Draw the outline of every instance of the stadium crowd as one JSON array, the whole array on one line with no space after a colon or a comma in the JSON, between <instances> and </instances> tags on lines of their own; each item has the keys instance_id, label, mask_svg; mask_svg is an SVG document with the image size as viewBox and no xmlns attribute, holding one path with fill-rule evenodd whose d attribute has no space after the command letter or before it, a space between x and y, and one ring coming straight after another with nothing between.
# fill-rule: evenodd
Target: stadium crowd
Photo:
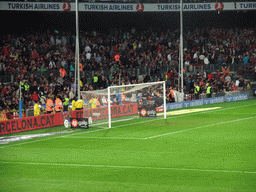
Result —
<instances>
[{"instance_id":1,"label":"stadium crowd","mask_svg":"<svg viewBox=\"0 0 256 192\"><path fill-rule=\"evenodd\" d=\"M80 63L79 67L81 78L80 83L82 91L101 89L111 85L128 84L166 80L169 94L169 88L178 90L179 38L179 30L160 32L148 31L137 31L134 27L130 32L115 29L109 34L92 31L80 31ZM19 90L21 85L24 110L39 100L44 104L47 96L54 100L56 96L72 99L76 96L74 95L75 59L75 34L56 31L48 33L39 33L20 36L10 35L2 38L0 50L0 73L1 77L13 76L12 83L4 83L3 77L0 86L1 93L0 108L10 110L18 110ZM255 29L238 29L198 28L193 31L184 31L184 94L193 94L195 85L201 86L201 92L205 92L208 85L212 85L213 92L232 91L239 89L250 89L250 84L244 80L243 76L235 77L229 71L235 71L247 78L256 79L256 36ZM147 70L142 77L137 71L143 68Z\"/></svg>"}]
</instances>

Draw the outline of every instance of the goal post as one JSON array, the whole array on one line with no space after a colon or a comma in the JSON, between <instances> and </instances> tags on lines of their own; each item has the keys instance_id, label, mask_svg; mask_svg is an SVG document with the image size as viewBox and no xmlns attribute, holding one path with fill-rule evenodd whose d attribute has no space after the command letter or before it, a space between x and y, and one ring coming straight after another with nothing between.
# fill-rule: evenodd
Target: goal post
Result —
<instances>
[{"instance_id":1,"label":"goal post","mask_svg":"<svg viewBox=\"0 0 256 192\"><path fill-rule=\"evenodd\" d=\"M83 91L81 92L84 103L84 117L89 117L92 121L92 126L103 128L111 128L113 127L131 123L131 119L133 123L144 121L150 118L166 118L166 102L165 81L159 81L148 83L134 84L115 86L110 86L106 89L102 89L93 91Z\"/></svg>"}]
</instances>

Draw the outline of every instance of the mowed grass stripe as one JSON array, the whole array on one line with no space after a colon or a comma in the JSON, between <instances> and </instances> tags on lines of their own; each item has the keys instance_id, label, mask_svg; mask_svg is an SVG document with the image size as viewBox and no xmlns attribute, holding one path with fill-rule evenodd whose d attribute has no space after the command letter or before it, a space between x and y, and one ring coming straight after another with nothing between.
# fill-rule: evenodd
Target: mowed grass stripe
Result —
<instances>
[{"instance_id":1,"label":"mowed grass stripe","mask_svg":"<svg viewBox=\"0 0 256 192\"><path fill-rule=\"evenodd\" d=\"M124 166L118 165L101 165L83 164L75 164L57 163L49 163L31 162L1 162L0 160L0 164L12 164L31 165L37 165L60 166L64 166L73 167L71 166L78 167L94 167L101 168L99 167L108 168L118 168L123 169L121 168L130 169L147 169L166 170L187 171L209 172L213 172L232 173L237 173L252 174L256 174L256 172L252 171L248 171L232 170L218 170L200 169L184 168L166 167L158 167L136 166L132 166L126 165L128 166L122 165Z\"/></svg>"},{"instance_id":2,"label":"mowed grass stripe","mask_svg":"<svg viewBox=\"0 0 256 192\"><path fill-rule=\"evenodd\" d=\"M17 169L15 170L10 168L5 176L0 179L3 191L18 191L22 192L33 191L35 192L40 191L82 191L105 192L123 191L121 192L158 191L164 192L171 191L240 191L252 191L254 182L253 181L254 174L231 173L215 172L207 172L189 171L154 169L135 169L96 167L90 167L60 166L40 165L36 166L30 165L13 164L12 167ZM21 177L15 177L17 172L21 173Z\"/></svg>"}]
</instances>

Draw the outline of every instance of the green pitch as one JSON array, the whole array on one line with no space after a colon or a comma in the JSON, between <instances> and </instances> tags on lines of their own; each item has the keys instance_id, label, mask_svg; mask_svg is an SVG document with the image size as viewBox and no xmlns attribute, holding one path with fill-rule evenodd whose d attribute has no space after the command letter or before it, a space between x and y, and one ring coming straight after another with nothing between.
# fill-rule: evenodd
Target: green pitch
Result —
<instances>
[{"instance_id":1,"label":"green pitch","mask_svg":"<svg viewBox=\"0 0 256 192\"><path fill-rule=\"evenodd\" d=\"M67 191L107 191L111 192L136 191L199 191L235 191L239 192L246 191L256 191L256 100L241 101L210 105L192 108L204 110L181 109L168 113L167 119L138 119L113 123L113 129L102 129L96 126L86 130L78 130L69 133L0 145L0 191L50 192ZM41 130L31 131L23 134L39 133L64 130L63 126Z\"/></svg>"}]
</instances>

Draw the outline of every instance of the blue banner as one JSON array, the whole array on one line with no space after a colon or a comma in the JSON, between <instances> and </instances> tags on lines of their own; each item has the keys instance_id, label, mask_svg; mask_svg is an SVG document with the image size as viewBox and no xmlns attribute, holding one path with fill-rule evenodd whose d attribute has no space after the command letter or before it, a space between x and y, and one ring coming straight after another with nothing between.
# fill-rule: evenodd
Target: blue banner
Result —
<instances>
[{"instance_id":1,"label":"blue banner","mask_svg":"<svg viewBox=\"0 0 256 192\"><path fill-rule=\"evenodd\" d=\"M247 100L249 98L248 94L239 94L241 95L226 96L226 102L229 102L243 100Z\"/></svg>"},{"instance_id":2,"label":"blue banner","mask_svg":"<svg viewBox=\"0 0 256 192\"><path fill-rule=\"evenodd\" d=\"M204 105L217 103L221 103L225 101L225 97L217 97L213 98L203 99Z\"/></svg>"},{"instance_id":3,"label":"blue banner","mask_svg":"<svg viewBox=\"0 0 256 192\"><path fill-rule=\"evenodd\" d=\"M181 108L192 107L211 104L217 103L221 103L225 102L225 97L226 97L226 102L242 100L246 100L250 98L249 97L248 94L239 94L241 95L228 96L218 97L205 99L197 100L188 101L172 103L167 103L166 106L166 110L178 109Z\"/></svg>"}]
</instances>

